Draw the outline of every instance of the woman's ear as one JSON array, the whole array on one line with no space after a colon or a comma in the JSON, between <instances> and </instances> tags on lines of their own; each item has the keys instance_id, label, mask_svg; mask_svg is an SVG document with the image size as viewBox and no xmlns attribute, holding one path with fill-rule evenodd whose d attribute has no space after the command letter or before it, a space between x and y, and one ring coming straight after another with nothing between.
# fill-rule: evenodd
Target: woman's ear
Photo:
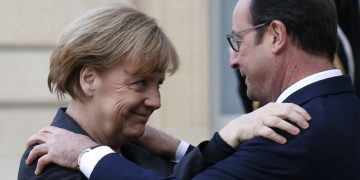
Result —
<instances>
[{"instance_id":1,"label":"woman's ear","mask_svg":"<svg viewBox=\"0 0 360 180\"><path fill-rule=\"evenodd\" d=\"M95 84L96 72L94 68L87 66L85 66L81 69L80 74L80 84L85 96L90 97L92 97L94 93L95 89Z\"/></svg>"},{"instance_id":2,"label":"woman's ear","mask_svg":"<svg viewBox=\"0 0 360 180\"><path fill-rule=\"evenodd\" d=\"M272 53L277 54L281 52L284 48L287 42L287 31L286 27L281 21L275 20L271 22L271 23L269 26L269 31L272 36L273 39L272 44Z\"/></svg>"}]
</instances>

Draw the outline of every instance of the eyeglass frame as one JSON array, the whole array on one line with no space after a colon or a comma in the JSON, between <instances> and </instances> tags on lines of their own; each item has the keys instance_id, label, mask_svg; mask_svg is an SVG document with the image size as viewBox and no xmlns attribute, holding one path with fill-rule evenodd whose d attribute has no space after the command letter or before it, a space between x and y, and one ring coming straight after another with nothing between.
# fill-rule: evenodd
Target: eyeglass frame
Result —
<instances>
[{"instance_id":1,"label":"eyeglass frame","mask_svg":"<svg viewBox=\"0 0 360 180\"><path fill-rule=\"evenodd\" d=\"M226 37L230 46L234 52L239 52L240 44L243 41L241 40L235 39L237 40L233 42L237 44L237 50L235 47L233 43L232 39L234 39L238 36L236 35L247 32L258 29L259 28L269 24L269 22L265 22L267 23L262 23L254 26L248 27L250 28L243 29L237 32L232 32L228 34L226 34Z\"/></svg>"}]
</instances>

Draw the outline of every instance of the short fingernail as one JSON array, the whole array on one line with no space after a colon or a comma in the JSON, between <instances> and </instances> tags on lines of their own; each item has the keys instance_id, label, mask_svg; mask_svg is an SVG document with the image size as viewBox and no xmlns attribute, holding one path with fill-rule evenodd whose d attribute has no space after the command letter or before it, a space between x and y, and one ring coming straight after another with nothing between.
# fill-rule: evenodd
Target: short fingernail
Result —
<instances>
[{"instance_id":1,"label":"short fingernail","mask_svg":"<svg viewBox=\"0 0 360 180\"><path fill-rule=\"evenodd\" d=\"M294 127L293 132L296 136L300 131L299 129L295 128Z\"/></svg>"},{"instance_id":2,"label":"short fingernail","mask_svg":"<svg viewBox=\"0 0 360 180\"><path fill-rule=\"evenodd\" d=\"M303 122L302 125L303 128L305 129L309 127L309 124L305 122Z\"/></svg>"}]
</instances>

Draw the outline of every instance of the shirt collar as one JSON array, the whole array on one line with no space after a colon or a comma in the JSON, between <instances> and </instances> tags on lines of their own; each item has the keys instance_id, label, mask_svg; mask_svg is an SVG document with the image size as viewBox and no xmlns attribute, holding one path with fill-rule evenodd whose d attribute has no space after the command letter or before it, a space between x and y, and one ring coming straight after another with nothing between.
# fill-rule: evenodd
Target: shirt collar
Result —
<instances>
[{"instance_id":1,"label":"shirt collar","mask_svg":"<svg viewBox=\"0 0 360 180\"><path fill-rule=\"evenodd\" d=\"M333 70L329 70L317 73L307 77L297 82L289 87L284 91L282 92L278 98L277 97L276 103L281 103L288 97L295 92L304 87L308 85L325 79L342 75L341 71L337 69L331 69Z\"/></svg>"}]
</instances>

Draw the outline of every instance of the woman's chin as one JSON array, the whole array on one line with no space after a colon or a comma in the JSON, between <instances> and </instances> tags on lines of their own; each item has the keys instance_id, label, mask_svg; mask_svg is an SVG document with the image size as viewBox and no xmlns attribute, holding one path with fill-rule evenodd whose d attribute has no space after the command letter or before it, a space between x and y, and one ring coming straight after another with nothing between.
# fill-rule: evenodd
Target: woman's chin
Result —
<instances>
[{"instance_id":1,"label":"woman's chin","mask_svg":"<svg viewBox=\"0 0 360 180\"><path fill-rule=\"evenodd\" d=\"M142 137L145 131L145 127L141 127L143 128L138 128L133 130L133 131L128 134L128 137L132 139L132 140L136 140Z\"/></svg>"}]
</instances>

